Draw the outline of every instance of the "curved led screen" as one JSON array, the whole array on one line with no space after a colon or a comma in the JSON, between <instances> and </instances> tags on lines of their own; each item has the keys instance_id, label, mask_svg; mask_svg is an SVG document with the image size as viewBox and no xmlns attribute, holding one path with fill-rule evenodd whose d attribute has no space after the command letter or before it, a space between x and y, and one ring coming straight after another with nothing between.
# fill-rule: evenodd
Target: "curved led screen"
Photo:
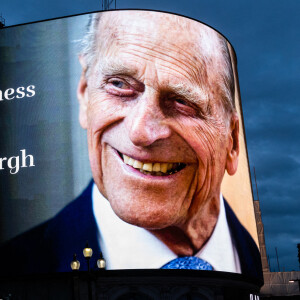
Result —
<instances>
[{"instance_id":1,"label":"curved led screen","mask_svg":"<svg viewBox=\"0 0 300 300\"><path fill-rule=\"evenodd\" d=\"M92 259L97 260L102 252L107 269L191 269L232 272L258 278L262 277L243 124L235 52L226 38L209 26L186 17L155 11L121 10L96 13L7 28L0 31L1 62L0 85L0 127L1 224L0 239L1 275L18 272L22 273L70 272L70 263L75 252L80 261L84 260L82 252L87 240L94 253Z\"/></svg>"}]
</instances>

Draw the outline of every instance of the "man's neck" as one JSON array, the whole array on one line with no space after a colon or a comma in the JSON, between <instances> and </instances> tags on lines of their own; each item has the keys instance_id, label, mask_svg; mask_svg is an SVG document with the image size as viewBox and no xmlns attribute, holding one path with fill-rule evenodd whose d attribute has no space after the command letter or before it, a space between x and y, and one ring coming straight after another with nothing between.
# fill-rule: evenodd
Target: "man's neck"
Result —
<instances>
[{"instance_id":1,"label":"man's neck","mask_svg":"<svg viewBox=\"0 0 300 300\"><path fill-rule=\"evenodd\" d=\"M207 205L203 206L199 211L199 213L182 225L169 227L163 229L157 230L148 230L164 243L176 254L179 256L191 256L198 252L204 245L210 237L216 225L218 219L220 208L220 197L219 195L208 201L207 200Z\"/></svg>"}]
</instances>

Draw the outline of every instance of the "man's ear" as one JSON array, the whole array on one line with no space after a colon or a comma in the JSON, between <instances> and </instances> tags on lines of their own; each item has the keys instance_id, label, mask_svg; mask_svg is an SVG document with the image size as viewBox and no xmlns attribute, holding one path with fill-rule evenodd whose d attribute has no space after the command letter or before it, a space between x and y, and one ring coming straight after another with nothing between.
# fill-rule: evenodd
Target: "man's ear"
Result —
<instances>
[{"instance_id":1,"label":"man's ear","mask_svg":"<svg viewBox=\"0 0 300 300\"><path fill-rule=\"evenodd\" d=\"M236 173L238 165L239 147L239 119L237 113L233 113L231 117L230 126L229 139L229 143L227 151L226 166L227 173L230 175L234 175Z\"/></svg>"},{"instance_id":2,"label":"man's ear","mask_svg":"<svg viewBox=\"0 0 300 300\"><path fill-rule=\"evenodd\" d=\"M83 129L87 129L87 106L88 102L87 83L86 73L87 71L87 66L84 57L80 55L79 57L79 61L81 65L82 69L81 77L80 78L77 89L77 96L79 103L80 108L79 111L79 122L81 126Z\"/></svg>"}]
</instances>

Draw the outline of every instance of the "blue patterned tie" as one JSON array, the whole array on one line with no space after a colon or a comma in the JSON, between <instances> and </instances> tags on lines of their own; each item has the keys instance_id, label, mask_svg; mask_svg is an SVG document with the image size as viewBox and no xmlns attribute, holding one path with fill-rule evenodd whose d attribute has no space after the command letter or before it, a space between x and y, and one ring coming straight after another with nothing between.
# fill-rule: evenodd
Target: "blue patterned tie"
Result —
<instances>
[{"instance_id":1,"label":"blue patterned tie","mask_svg":"<svg viewBox=\"0 0 300 300\"><path fill-rule=\"evenodd\" d=\"M161 269L182 269L201 270L213 270L213 267L207 262L197 257L187 256L185 257L179 257L167 263L163 266L162 265Z\"/></svg>"}]
</instances>

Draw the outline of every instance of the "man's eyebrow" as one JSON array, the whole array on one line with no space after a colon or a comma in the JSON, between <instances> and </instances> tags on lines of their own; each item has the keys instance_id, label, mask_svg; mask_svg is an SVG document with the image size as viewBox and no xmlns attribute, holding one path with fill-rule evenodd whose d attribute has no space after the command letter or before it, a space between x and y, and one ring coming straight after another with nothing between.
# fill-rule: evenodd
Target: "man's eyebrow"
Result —
<instances>
[{"instance_id":1,"label":"man's eyebrow","mask_svg":"<svg viewBox=\"0 0 300 300\"><path fill-rule=\"evenodd\" d=\"M208 95L206 91L200 87L193 85L192 87L188 87L187 85L180 83L174 84L170 83L168 87L169 87L170 91L174 93L177 96L182 97L187 100L197 105L201 104L202 103L207 103L208 99Z\"/></svg>"},{"instance_id":2,"label":"man's eyebrow","mask_svg":"<svg viewBox=\"0 0 300 300\"><path fill-rule=\"evenodd\" d=\"M112 60L103 58L105 59L102 59L99 65L99 70L104 76L107 75L105 76L111 75L109 76L120 75L135 76L138 72L137 68L133 68L129 66L125 65L123 61L116 58Z\"/></svg>"}]
</instances>

